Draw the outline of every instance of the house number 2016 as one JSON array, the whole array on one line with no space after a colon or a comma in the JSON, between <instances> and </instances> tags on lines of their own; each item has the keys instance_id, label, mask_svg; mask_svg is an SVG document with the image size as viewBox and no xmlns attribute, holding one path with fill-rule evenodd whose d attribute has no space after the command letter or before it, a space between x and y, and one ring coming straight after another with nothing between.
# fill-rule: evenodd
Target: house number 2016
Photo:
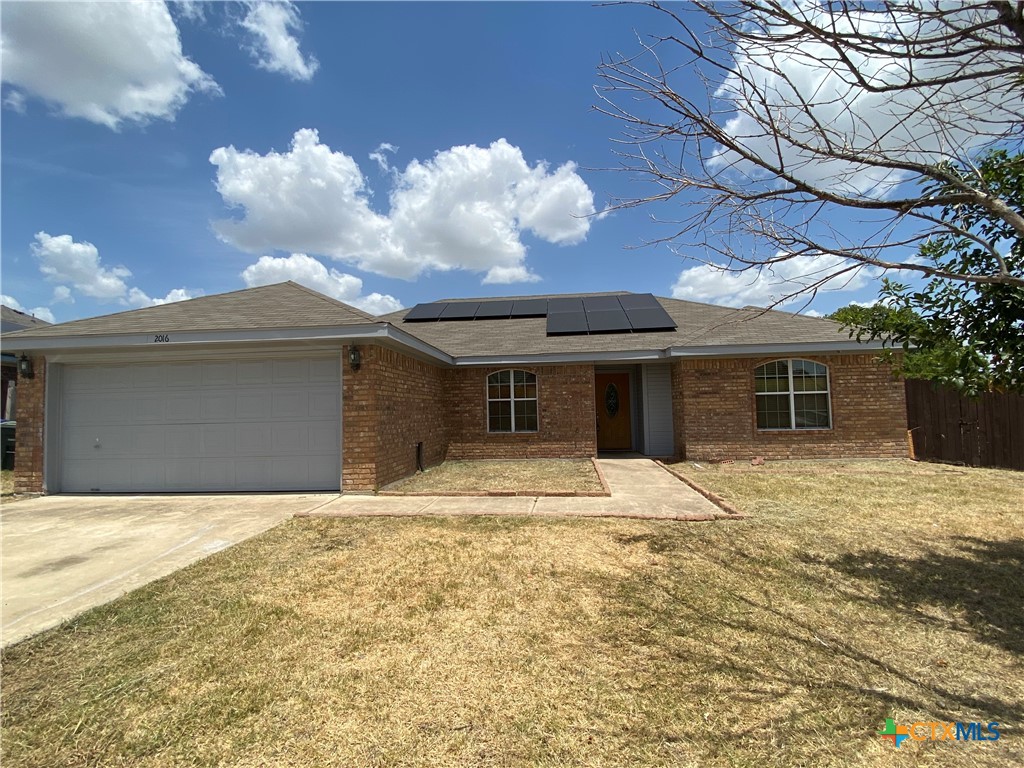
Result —
<instances>
[{"instance_id":1,"label":"house number 2016","mask_svg":"<svg viewBox=\"0 0 1024 768\"><path fill-rule=\"evenodd\" d=\"M154 343L165 342L170 342L170 337L166 334L156 334L154 337Z\"/></svg>"}]
</instances>

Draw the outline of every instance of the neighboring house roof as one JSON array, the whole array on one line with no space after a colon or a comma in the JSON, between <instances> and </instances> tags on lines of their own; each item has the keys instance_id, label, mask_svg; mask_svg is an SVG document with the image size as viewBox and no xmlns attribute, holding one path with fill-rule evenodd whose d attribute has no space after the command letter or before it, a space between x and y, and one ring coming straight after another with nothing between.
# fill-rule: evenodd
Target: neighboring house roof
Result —
<instances>
[{"instance_id":1,"label":"neighboring house roof","mask_svg":"<svg viewBox=\"0 0 1024 768\"><path fill-rule=\"evenodd\" d=\"M46 321L35 317L31 315L9 307L5 305L0 305L0 333L8 333L34 327L51 325Z\"/></svg>"},{"instance_id":2,"label":"neighboring house roof","mask_svg":"<svg viewBox=\"0 0 1024 768\"><path fill-rule=\"evenodd\" d=\"M23 312L0 304L0 335L6 335L29 328L49 326L50 323ZM17 357L4 351L0 357L5 368L16 365Z\"/></svg>"},{"instance_id":3,"label":"neighboring house roof","mask_svg":"<svg viewBox=\"0 0 1024 768\"><path fill-rule=\"evenodd\" d=\"M385 315L380 318L455 357L486 356L511 356L550 354L626 353L675 348L713 348L731 346L760 346L777 344L849 342L848 334L834 321L751 307L737 309L680 300L656 297L676 323L676 331L556 336L547 336L547 320L543 318L425 322L401 322L409 309ZM446 301L485 301L498 299L450 299ZM528 296L500 298L545 298ZM597 294L561 294L567 296ZM622 295L627 292L617 292L609 295Z\"/></svg>"},{"instance_id":4,"label":"neighboring house roof","mask_svg":"<svg viewBox=\"0 0 1024 768\"><path fill-rule=\"evenodd\" d=\"M313 328L363 324L377 322L372 315L289 281L282 283L90 318L33 329L16 334L19 341L28 338L98 336L139 333L241 330L283 328Z\"/></svg>"}]
</instances>

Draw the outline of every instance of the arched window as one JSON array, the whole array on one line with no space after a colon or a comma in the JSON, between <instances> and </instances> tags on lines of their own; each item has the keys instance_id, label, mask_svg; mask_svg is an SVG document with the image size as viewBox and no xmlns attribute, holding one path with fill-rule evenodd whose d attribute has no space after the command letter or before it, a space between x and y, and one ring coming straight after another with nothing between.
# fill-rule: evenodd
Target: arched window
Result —
<instances>
[{"instance_id":1,"label":"arched window","mask_svg":"<svg viewBox=\"0 0 1024 768\"><path fill-rule=\"evenodd\" d=\"M755 368L756 420L758 429L769 430L831 429L828 370L824 364L800 359L786 359L765 363Z\"/></svg>"},{"instance_id":2,"label":"arched window","mask_svg":"<svg viewBox=\"0 0 1024 768\"><path fill-rule=\"evenodd\" d=\"M538 432L537 382L535 373L519 370L504 370L490 374L487 379L488 432Z\"/></svg>"}]
</instances>

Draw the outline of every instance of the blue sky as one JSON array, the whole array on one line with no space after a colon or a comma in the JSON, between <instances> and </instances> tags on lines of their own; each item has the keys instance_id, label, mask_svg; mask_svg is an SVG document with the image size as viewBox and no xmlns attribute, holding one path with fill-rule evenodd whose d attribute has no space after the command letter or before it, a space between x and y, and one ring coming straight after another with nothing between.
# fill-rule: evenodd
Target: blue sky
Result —
<instances>
[{"instance_id":1,"label":"blue sky","mask_svg":"<svg viewBox=\"0 0 1024 768\"><path fill-rule=\"evenodd\" d=\"M3 4L2 289L5 301L57 322L291 278L376 313L450 296L627 290L676 295L684 268L685 297L723 304L767 304L780 288L751 275L723 276L660 247L635 248L668 232L643 208L600 215L611 199L653 191L627 174L610 171L620 124L592 110L601 55L638 50L634 31L656 31L664 20L647 8L538 3L295 4L78 4L73 11L50 4ZM878 285L865 277L846 290L821 295L810 307L816 313L875 297Z\"/></svg>"}]
</instances>

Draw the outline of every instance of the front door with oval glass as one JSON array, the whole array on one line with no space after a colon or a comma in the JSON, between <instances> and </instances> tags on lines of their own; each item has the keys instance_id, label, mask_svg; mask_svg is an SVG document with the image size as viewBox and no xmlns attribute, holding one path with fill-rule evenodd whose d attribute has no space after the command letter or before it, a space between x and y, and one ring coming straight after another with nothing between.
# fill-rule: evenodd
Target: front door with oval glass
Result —
<instances>
[{"instance_id":1,"label":"front door with oval glass","mask_svg":"<svg viewBox=\"0 0 1024 768\"><path fill-rule=\"evenodd\" d=\"M597 414L597 450L606 451L620 450L625 451L632 450L631 401L630 390L630 376L628 372L605 373L597 372L595 376L595 403Z\"/></svg>"}]
</instances>

